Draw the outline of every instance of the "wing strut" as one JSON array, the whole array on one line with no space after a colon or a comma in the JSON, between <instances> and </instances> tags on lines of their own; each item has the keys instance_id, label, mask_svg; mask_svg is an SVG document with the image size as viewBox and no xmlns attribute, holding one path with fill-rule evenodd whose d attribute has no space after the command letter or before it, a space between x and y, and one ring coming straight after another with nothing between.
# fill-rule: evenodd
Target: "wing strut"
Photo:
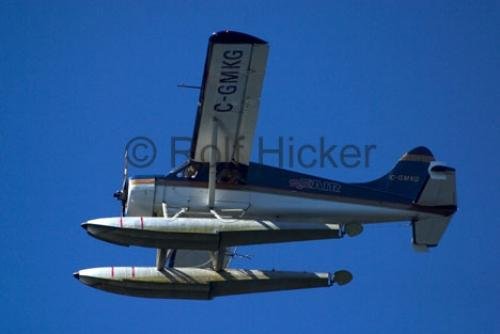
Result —
<instances>
[{"instance_id":1,"label":"wing strut","mask_svg":"<svg viewBox=\"0 0 500 334\"><path fill-rule=\"evenodd\" d=\"M218 152L217 147L218 124L217 118L214 117L212 120L213 124L211 140L210 152L209 169L208 192L208 206L210 210L214 208L215 198L216 177L217 157Z\"/></svg>"},{"instance_id":2,"label":"wing strut","mask_svg":"<svg viewBox=\"0 0 500 334\"><path fill-rule=\"evenodd\" d=\"M224 265L224 261L226 253L226 249L225 248L221 248L217 251L215 251L211 253L212 265L212 269L216 271L220 271L223 269Z\"/></svg>"},{"instance_id":3,"label":"wing strut","mask_svg":"<svg viewBox=\"0 0 500 334\"><path fill-rule=\"evenodd\" d=\"M161 271L165 266L166 261L167 257L167 249L160 248L158 249L157 250L156 265L156 269L159 271Z\"/></svg>"},{"instance_id":4,"label":"wing strut","mask_svg":"<svg viewBox=\"0 0 500 334\"><path fill-rule=\"evenodd\" d=\"M171 254L171 249L159 248L157 249L156 262L156 269L159 271L163 270L165 266L167 258L170 258ZM168 218L167 205L167 203L163 202L162 203L162 208L163 216L164 218Z\"/></svg>"},{"instance_id":5,"label":"wing strut","mask_svg":"<svg viewBox=\"0 0 500 334\"><path fill-rule=\"evenodd\" d=\"M168 267L171 268L175 265L174 264L176 253L176 249L171 249L159 248L157 249L156 264L156 268L158 271L162 271L165 267L168 260Z\"/></svg>"}]
</instances>

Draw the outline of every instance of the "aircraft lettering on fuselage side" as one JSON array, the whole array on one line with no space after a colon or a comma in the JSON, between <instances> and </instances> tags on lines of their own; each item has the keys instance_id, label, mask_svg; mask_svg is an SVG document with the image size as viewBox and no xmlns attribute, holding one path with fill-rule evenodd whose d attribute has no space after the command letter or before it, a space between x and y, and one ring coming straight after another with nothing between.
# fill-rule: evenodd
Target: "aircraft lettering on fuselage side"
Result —
<instances>
[{"instance_id":1,"label":"aircraft lettering on fuselage side","mask_svg":"<svg viewBox=\"0 0 500 334\"><path fill-rule=\"evenodd\" d=\"M241 66L242 59L244 52L241 50L228 50L223 53L223 58L220 75L219 84L217 88L217 93L219 94L218 101L213 107L216 112L232 112L235 106L231 103L227 102L229 96L234 94L238 91L238 87L240 76L239 70Z\"/></svg>"},{"instance_id":2,"label":"aircraft lettering on fuselage side","mask_svg":"<svg viewBox=\"0 0 500 334\"><path fill-rule=\"evenodd\" d=\"M298 179L290 179L289 182L290 187L297 188L295 189L301 190L305 189L316 190L339 193L341 192L341 185L337 183L329 181L320 180L305 178Z\"/></svg>"}]
</instances>

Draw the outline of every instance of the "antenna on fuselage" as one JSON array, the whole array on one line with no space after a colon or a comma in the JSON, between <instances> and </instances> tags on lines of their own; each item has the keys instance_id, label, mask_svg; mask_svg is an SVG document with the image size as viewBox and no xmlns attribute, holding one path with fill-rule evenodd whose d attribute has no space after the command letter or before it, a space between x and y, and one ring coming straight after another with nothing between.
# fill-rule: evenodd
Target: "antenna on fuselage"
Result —
<instances>
[{"instance_id":1,"label":"antenna on fuselage","mask_svg":"<svg viewBox=\"0 0 500 334\"><path fill-rule=\"evenodd\" d=\"M180 83L182 84L178 84L177 87L180 88L195 89L200 90L202 86L190 85L184 83Z\"/></svg>"}]
</instances>

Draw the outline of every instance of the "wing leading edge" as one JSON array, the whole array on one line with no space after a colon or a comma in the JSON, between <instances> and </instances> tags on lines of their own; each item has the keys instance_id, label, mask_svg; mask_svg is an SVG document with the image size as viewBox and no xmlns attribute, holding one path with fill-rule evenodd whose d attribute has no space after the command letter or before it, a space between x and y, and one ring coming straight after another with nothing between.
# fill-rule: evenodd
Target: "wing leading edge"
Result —
<instances>
[{"instance_id":1,"label":"wing leading edge","mask_svg":"<svg viewBox=\"0 0 500 334\"><path fill-rule=\"evenodd\" d=\"M211 152L214 130L217 126L216 144L217 162L235 162L248 165L250 159L252 142L257 119L261 93L268 52L268 43L254 36L232 31L222 31L212 35L209 40L208 48L191 149L190 158L195 161L208 162Z\"/></svg>"}]
</instances>

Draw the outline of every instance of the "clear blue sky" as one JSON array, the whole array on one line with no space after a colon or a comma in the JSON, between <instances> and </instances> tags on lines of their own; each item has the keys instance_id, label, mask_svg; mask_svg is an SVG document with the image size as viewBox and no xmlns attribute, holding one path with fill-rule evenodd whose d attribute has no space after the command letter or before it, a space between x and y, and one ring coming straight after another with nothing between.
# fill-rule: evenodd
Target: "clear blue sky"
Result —
<instances>
[{"instance_id":1,"label":"clear blue sky","mask_svg":"<svg viewBox=\"0 0 500 334\"><path fill-rule=\"evenodd\" d=\"M350 2L186 1L173 5L173 1L54 1L50 2L2 1L0 8L0 225L0 308L0 333L170 332L295 333L327 331L359 333L500 333L499 205L500 51L499 2L442 1L406 2ZM330 271L344 268L354 272L354 282L344 287L230 297L207 302L138 299L105 293L82 285L71 276L74 270L107 265L154 265L154 250L118 247L92 239L80 227L81 222L93 218L120 215L119 203L110 196L120 186L123 146L132 136L147 135L157 143L159 157L147 170L131 169L132 174L166 173L170 168L170 136L191 136L199 92L175 88L178 83L200 84L209 33L227 28L253 34L270 42L271 48L256 134L272 141L279 136L294 137L295 143L315 143L322 134L332 144L377 145L369 168L315 168L303 171L346 181L366 181L389 170L402 153L415 146L426 145L441 159L457 169L459 209L439 247L426 254L415 253L410 246L411 228L405 224L366 227L364 235L351 239L243 248L241 252L254 255L253 260L236 260L232 266L259 269Z\"/></svg>"}]
</instances>

